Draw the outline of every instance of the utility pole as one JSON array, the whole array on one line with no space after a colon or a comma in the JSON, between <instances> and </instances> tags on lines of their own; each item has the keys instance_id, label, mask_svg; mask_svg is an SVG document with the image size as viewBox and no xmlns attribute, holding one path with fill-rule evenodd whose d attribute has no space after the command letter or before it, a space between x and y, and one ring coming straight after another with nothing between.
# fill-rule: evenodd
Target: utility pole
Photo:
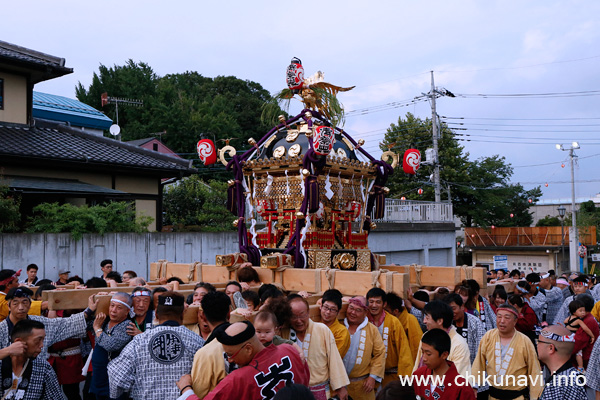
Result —
<instances>
[{"instance_id":1,"label":"utility pole","mask_svg":"<svg viewBox=\"0 0 600 400\"><path fill-rule=\"evenodd\" d=\"M434 152L433 150L434 175L434 180L435 200L436 204L441 202L440 177L439 161L438 152L438 134L437 123L436 100L436 93L434 81L434 74L431 70L431 90L430 94L432 111L432 124L433 146Z\"/></svg>"},{"instance_id":2,"label":"utility pole","mask_svg":"<svg viewBox=\"0 0 600 400\"><path fill-rule=\"evenodd\" d=\"M574 154L574 150L581 148L578 143L575 141L567 148L561 144L556 144L556 149L564 151L569 151L569 155L571 172L571 196L572 194L571 203L572 225L572 230L569 238L571 243L570 250L570 270L575 272L580 270L579 266L578 247L579 242L578 233L576 222L576 204L575 187L574 164L574 158L578 157Z\"/></svg>"}]
</instances>

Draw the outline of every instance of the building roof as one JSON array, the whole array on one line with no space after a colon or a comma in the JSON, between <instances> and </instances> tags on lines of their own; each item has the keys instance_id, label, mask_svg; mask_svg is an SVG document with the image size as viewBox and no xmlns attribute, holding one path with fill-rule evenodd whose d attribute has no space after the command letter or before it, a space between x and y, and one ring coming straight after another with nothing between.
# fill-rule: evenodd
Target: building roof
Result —
<instances>
[{"instance_id":1,"label":"building roof","mask_svg":"<svg viewBox=\"0 0 600 400\"><path fill-rule=\"evenodd\" d=\"M47 123L36 120L35 126L19 125L4 123L0 125L0 159L3 164L16 164L32 166L57 167L74 167L90 170L109 170L123 172L127 170L134 170L138 173L163 177L184 176L192 175L196 170L191 167L191 160L179 159L148 150L112 139L87 133L67 126Z\"/></svg>"},{"instance_id":2,"label":"building roof","mask_svg":"<svg viewBox=\"0 0 600 400\"><path fill-rule=\"evenodd\" d=\"M87 128L91 128L104 130L109 128L112 124L112 120L101 112L88 105L77 100L61 96L33 91L33 109L32 113L34 118L40 118L55 121L60 121L68 123L72 126L77 126Z\"/></svg>"},{"instance_id":3,"label":"building roof","mask_svg":"<svg viewBox=\"0 0 600 400\"><path fill-rule=\"evenodd\" d=\"M74 69L65 67L65 59L54 56L6 42L0 40L0 63L3 69L9 72L28 73L31 77L32 83L36 83L72 73Z\"/></svg>"},{"instance_id":4,"label":"building roof","mask_svg":"<svg viewBox=\"0 0 600 400\"><path fill-rule=\"evenodd\" d=\"M569 197L567 198L543 199L538 200L535 205L539 206L550 205L570 205L573 198ZM576 204L580 204L591 200L596 204L600 204L600 194L595 195L597 196L591 197L578 197L574 200Z\"/></svg>"},{"instance_id":5,"label":"building roof","mask_svg":"<svg viewBox=\"0 0 600 400\"><path fill-rule=\"evenodd\" d=\"M124 192L82 182L78 180L70 179L45 178L18 176L3 176L0 182L7 185L12 189L29 193L58 193L76 195L93 195L128 196L131 194Z\"/></svg>"},{"instance_id":6,"label":"building roof","mask_svg":"<svg viewBox=\"0 0 600 400\"><path fill-rule=\"evenodd\" d=\"M149 137L151 138L147 138L134 140L127 141L127 143L133 145L137 146L141 146L157 138L155 138Z\"/></svg>"}]
</instances>

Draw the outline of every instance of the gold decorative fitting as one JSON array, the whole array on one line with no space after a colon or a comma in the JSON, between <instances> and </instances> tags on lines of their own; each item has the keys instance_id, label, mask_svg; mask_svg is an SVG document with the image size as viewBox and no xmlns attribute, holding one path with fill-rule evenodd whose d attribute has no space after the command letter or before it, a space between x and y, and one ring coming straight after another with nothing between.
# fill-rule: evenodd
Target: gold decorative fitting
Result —
<instances>
[{"instance_id":1,"label":"gold decorative fitting","mask_svg":"<svg viewBox=\"0 0 600 400\"><path fill-rule=\"evenodd\" d=\"M307 119L311 119L312 117L312 113L309 111L308 110L305 114L305 116Z\"/></svg>"},{"instance_id":2,"label":"gold decorative fitting","mask_svg":"<svg viewBox=\"0 0 600 400\"><path fill-rule=\"evenodd\" d=\"M396 168L396 167L399 163L399 155L389 150L384 152L383 152L381 156L381 160L387 162L391 157L392 161L391 164L392 168Z\"/></svg>"},{"instance_id":3,"label":"gold decorative fitting","mask_svg":"<svg viewBox=\"0 0 600 400\"><path fill-rule=\"evenodd\" d=\"M302 169L302 174L305 178L306 177L309 175L310 175L310 171L307 169Z\"/></svg>"},{"instance_id":4,"label":"gold decorative fitting","mask_svg":"<svg viewBox=\"0 0 600 400\"><path fill-rule=\"evenodd\" d=\"M233 226L238 227L239 223L239 219L237 219L233 221Z\"/></svg>"},{"instance_id":5,"label":"gold decorative fitting","mask_svg":"<svg viewBox=\"0 0 600 400\"><path fill-rule=\"evenodd\" d=\"M278 146L273 152L273 156L278 159L285 155L286 150L284 146Z\"/></svg>"},{"instance_id":6,"label":"gold decorative fitting","mask_svg":"<svg viewBox=\"0 0 600 400\"><path fill-rule=\"evenodd\" d=\"M283 115L279 115L278 118L278 120L281 122L279 123L286 124L286 120L284 116Z\"/></svg>"},{"instance_id":7,"label":"gold decorative fitting","mask_svg":"<svg viewBox=\"0 0 600 400\"><path fill-rule=\"evenodd\" d=\"M233 180L228 180L228 186L232 186L235 185L235 181Z\"/></svg>"},{"instance_id":8,"label":"gold decorative fitting","mask_svg":"<svg viewBox=\"0 0 600 400\"><path fill-rule=\"evenodd\" d=\"M290 143L294 142L298 137L299 135L299 131L297 130L289 130L286 137L286 141Z\"/></svg>"},{"instance_id":9,"label":"gold decorative fitting","mask_svg":"<svg viewBox=\"0 0 600 400\"><path fill-rule=\"evenodd\" d=\"M362 139L359 139L357 143L358 145L358 147L360 147L364 145L365 144L365 140L361 138Z\"/></svg>"},{"instance_id":10,"label":"gold decorative fitting","mask_svg":"<svg viewBox=\"0 0 600 400\"><path fill-rule=\"evenodd\" d=\"M255 139L251 138L249 138L248 141L248 143L252 146L256 147L257 145L257 143Z\"/></svg>"},{"instance_id":11,"label":"gold decorative fitting","mask_svg":"<svg viewBox=\"0 0 600 400\"><path fill-rule=\"evenodd\" d=\"M314 125L313 128L309 129L305 132L305 136L308 138L312 137L314 132Z\"/></svg>"},{"instance_id":12,"label":"gold decorative fitting","mask_svg":"<svg viewBox=\"0 0 600 400\"><path fill-rule=\"evenodd\" d=\"M301 145L299 144L295 144L291 146L288 151L288 155L292 157L298 156L301 153L302 149Z\"/></svg>"},{"instance_id":13,"label":"gold decorative fitting","mask_svg":"<svg viewBox=\"0 0 600 400\"><path fill-rule=\"evenodd\" d=\"M376 223L372 222L370 224L370 228L374 230L374 229L378 228L377 227Z\"/></svg>"},{"instance_id":14,"label":"gold decorative fitting","mask_svg":"<svg viewBox=\"0 0 600 400\"><path fill-rule=\"evenodd\" d=\"M345 137L342 137L342 140L346 145L350 151L354 151L354 147L352 143Z\"/></svg>"},{"instance_id":15,"label":"gold decorative fitting","mask_svg":"<svg viewBox=\"0 0 600 400\"><path fill-rule=\"evenodd\" d=\"M226 166L227 166L228 162L225 158L226 153L231 157L235 156L236 152L235 148L229 145L228 145L220 149L219 150L219 158L222 163Z\"/></svg>"},{"instance_id":16,"label":"gold decorative fitting","mask_svg":"<svg viewBox=\"0 0 600 400\"><path fill-rule=\"evenodd\" d=\"M349 253L340 253L342 254L337 254L333 257L332 262L332 263L335 268L339 268L341 270L348 270L353 268L355 264L356 259L355 259L354 255L353 255Z\"/></svg>"},{"instance_id":17,"label":"gold decorative fitting","mask_svg":"<svg viewBox=\"0 0 600 400\"><path fill-rule=\"evenodd\" d=\"M388 187L383 187L382 189L385 194L389 194L390 190Z\"/></svg>"},{"instance_id":18,"label":"gold decorative fitting","mask_svg":"<svg viewBox=\"0 0 600 400\"><path fill-rule=\"evenodd\" d=\"M344 149L340 148L338 148L337 151L337 155L342 158L347 159L347 155Z\"/></svg>"},{"instance_id":19,"label":"gold decorative fitting","mask_svg":"<svg viewBox=\"0 0 600 400\"><path fill-rule=\"evenodd\" d=\"M304 219L305 217L304 213L300 212L302 211L297 211L299 212L296 212L296 218L300 219Z\"/></svg>"}]
</instances>

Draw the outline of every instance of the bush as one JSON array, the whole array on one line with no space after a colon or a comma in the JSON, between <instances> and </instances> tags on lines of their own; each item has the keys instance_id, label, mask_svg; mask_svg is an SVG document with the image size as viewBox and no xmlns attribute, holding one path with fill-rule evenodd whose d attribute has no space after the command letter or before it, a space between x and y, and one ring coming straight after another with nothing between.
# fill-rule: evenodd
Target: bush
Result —
<instances>
[{"instance_id":1,"label":"bush","mask_svg":"<svg viewBox=\"0 0 600 400\"><path fill-rule=\"evenodd\" d=\"M103 234L111 232L134 232L139 233L146 232L153 218L146 216L136 217L135 210L131 203L121 202L112 202L105 205L87 206L75 206L70 204L46 203L40 204L33 209L34 216L30 217L26 231L30 233L60 233L69 232L75 240L79 240L84 233L96 233Z\"/></svg>"},{"instance_id":2,"label":"bush","mask_svg":"<svg viewBox=\"0 0 600 400\"><path fill-rule=\"evenodd\" d=\"M173 231L210 231L214 232L235 230L232 223L235 218L226 208L227 182L214 181L204 182L197 175L182 180L165 189L163 201L163 207L165 214L165 225L173 225Z\"/></svg>"},{"instance_id":3,"label":"bush","mask_svg":"<svg viewBox=\"0 0 600 400\"><path fill-rule=\"evenodd\" d=\"M19 199L9 195L9 188L6 186L0 186L0 233L5 232L15 232L19 230L21 220L20 205Z\"/></svg>"}]
</instances>

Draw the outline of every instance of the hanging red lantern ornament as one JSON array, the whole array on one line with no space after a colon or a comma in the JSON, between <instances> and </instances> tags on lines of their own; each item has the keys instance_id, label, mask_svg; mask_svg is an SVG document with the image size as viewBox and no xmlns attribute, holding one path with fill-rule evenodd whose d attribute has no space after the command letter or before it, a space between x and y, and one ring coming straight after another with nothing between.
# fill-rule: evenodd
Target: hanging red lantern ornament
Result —
<instances>
[{"instance_id":1,"label":"hanging red lantern ornament","mask_svg":"<svg viewBox=\"0 0 600 400\"><path fill-rule=\"evenodd\" d=\"M491 229L495 229L495 225L493 225L492 224Z\"/></svg>"},{"instance_id":2,"label":"hanging red lantern ornament","mask_svg":"<svg viewBox=\"0 0 600 400\"><path fill-rule=\"evenodd\" d=\"M401 199L403 201L407 200L406 199L406 197L402 196Z\"/></svg>"},{"instance_id":3,"label":"hanging red lantern ornament","mask_svg":"<svg viewBox=\"0 0 600 400\"><path fill-rule=\"evenodd\" d=\"M561 168L565 168L565 164L563 164L565 163L561 164Z\"/></svg>"},{"instance_id":4,"label":"hanging red lantern ornament","mask_svg":"<svg viewBox=\"0 0 600 400\"><path fill-rule=\"evenodd\" d=\"M286 79L288 87L296 94L302 88L304 80L304 69L300 59L295 57L291 59L291 63L288 67L286 73Z\"/></svg>"},{"instance_id":5,"label":"hanging red lantern ornament","mask_svg":"<svg viewBox=\"0 0 600 400\"><path fill-rule=\"evenodd\" d=\"M209 139L203 139L197 142L197 149L198 155L200 159L206 165L210 165L216 163L217 157L215 147L213 142Z\"/></svg>"},{"instance_id":6,"label":"hanging red lantern ornament","mask_svg":"<svg viewBox=\"0 0 600 400\"><path fill-rule=\"evenodd\" d=\"M417 192L420 196L421 195L423 194L423 189L421 188L419 188Z\"/></svg>"},{"instance_id":7,"label":"hanging red lantern ornament","mask_svg":"<svg viewBox=\"0 0 600 400\"><path fill-rule=\"evenodd\" d=\"M514 215L512 212L510 215L510 218L513 218L514 216Z\"/></svg>"},{"instance_id":8,"label":"hanging red lantern ornament","mask_svg":"<svg viewBox=\"0 0 600 400\"><path fill-rule=\"evenodd\" d=\"M545 183L545 187L548 187L548 183Z\"/></svg>"},{"instance_id":9,"label":"hanging red lantern ornament","mask_svg":"<svg viewBox=\"0 0 600 400\"><path fill-rule=\"evenodd\" d=\"M315 130L313 141L313 147L316 154L323 156L327 156L331 151L335 142L335 138L333 128L326 126L318 126Z\"/></svg>"},{"instance_id":10,"label":"hanging red lantern ornament","mask_svg":"<svg viewBox=\"0 0 600 400\"><path fill-rule=\"evenodd\" d=\"M403 163L403 171L408 174L415 175L420 166L421 160L421 155L418 149L407 149L404 154Z\"/></svg>"},{"instance_id":11,"label":"hanging red lantern ornament","mask_svg":"<svg viewBox=\"0 0 600 400\"><path fill-rule=\"evenodd\" d=\"M530 197L528 200L528 204L529 202L531 204L533 201Z\"/></svg>"}]
</instances>

